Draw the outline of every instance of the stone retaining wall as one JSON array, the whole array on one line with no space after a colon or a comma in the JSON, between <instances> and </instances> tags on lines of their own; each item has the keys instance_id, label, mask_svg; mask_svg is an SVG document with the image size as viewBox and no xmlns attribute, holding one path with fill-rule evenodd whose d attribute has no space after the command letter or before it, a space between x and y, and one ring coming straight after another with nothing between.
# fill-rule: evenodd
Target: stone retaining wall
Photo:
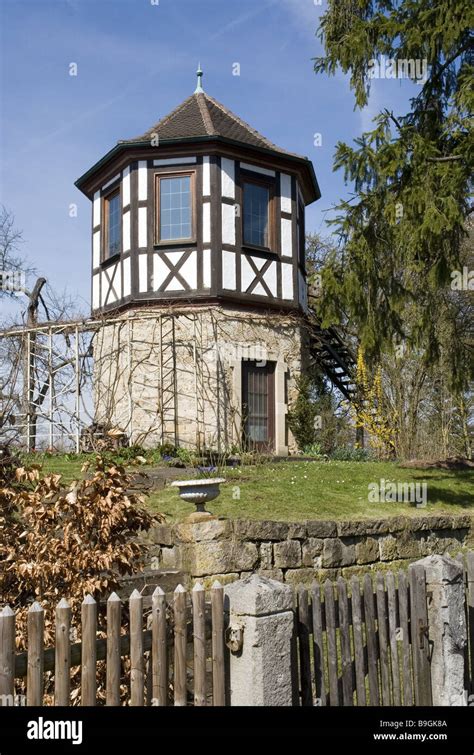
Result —
<instances>
[{"instance_id":1,"label":"stone retaining wall","mask_svg":"<svg viewBox=\"0 0 474 755\"><path fill-rule=\"evenodd\" d=\"M217 578L223 583L230 582L253 572L288 583L308 583L316 579L333 579L340 575L349 576L360 571L385 566L396 569L406 561L414 561L427 555L452 553L473 543L474 534L473 519L470 515L425 515L427 516L345 521L326 521L322 520L295 522L213 519L204 522L154 526L146 535L154 568L178 569L187 574L192 581L200 578L206 586Z\"/></svg>"}]
</instances>

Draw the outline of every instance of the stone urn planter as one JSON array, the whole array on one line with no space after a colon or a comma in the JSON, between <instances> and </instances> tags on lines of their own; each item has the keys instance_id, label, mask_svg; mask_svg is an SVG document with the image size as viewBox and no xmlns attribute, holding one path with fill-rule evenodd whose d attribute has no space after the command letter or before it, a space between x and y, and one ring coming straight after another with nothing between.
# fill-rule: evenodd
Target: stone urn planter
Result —
<instances>
[{"instance_id":1,"label":"stone urn planter","mask_svg":"<svg viewBox=\"0 0 474 755\"><path fill-rule=\"evenodd\" d=\"M213 516L211 512L206 511L205 505L208 501L212 501L220 495L220 484L226 481L224 478L202 478L202 479L175 481L171 483L171 487L177 487L179 490L180 499L194 503L196 507L196 511L188 517L188 521L199 521Z\"/></svg>"}]
</instances>

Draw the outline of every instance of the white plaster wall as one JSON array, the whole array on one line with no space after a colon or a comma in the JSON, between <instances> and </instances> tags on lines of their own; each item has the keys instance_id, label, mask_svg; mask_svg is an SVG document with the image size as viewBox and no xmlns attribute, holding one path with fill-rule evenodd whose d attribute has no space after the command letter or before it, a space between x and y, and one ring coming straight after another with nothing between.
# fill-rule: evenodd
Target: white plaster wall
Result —
<instances>
[{"instance_id":1,"label":"white plaster wall","mask_svg":"<svg viewBox=\"0 0 474 755\"><path fill-rule=\"evenodd\" d=\"M222 203L222 242L231 245L235 245L236 241L235 224L235 209L233 205Z\"/></svg>"}]
</instances>

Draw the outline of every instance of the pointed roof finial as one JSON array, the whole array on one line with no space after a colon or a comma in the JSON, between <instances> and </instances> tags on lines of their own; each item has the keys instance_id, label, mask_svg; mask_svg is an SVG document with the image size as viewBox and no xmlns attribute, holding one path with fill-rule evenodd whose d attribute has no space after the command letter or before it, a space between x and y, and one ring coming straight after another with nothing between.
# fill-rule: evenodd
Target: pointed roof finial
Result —
<instances>
[{"instance_id":1,"label":"pointed roof finial","mask_svg":"<svg viewBox=\"0 0 474 755\"><path fill-rule=\"evenodd\" d=\"M197 85L194 93L203 93L204 91L202 87L202 82L203 72L201 68L201 64L199 62L198 66L197 75Z\"/></svg>"}]
</instances>

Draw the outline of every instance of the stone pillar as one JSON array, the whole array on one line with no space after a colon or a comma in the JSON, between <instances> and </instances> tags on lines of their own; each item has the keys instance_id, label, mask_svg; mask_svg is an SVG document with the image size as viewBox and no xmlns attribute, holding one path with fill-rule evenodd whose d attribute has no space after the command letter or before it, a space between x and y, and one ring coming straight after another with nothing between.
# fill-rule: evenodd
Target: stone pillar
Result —
<instances>
[{"instance_id":1,"label":"stone pillar","mask_svg":"<svg viewBox=\"0 0 474 755\"><path fill-rule=\"evenodd\" d=\"M428 610L429 639L432 649L431 674L433 706L467 706L467 693L464 688L464 655L467 642L467 634L464 604L465 600L462 565L448 556L434 555L418 561L425 569Z\"/></svg>"},{"instance_id":2,"label":"stone pillar","mask_svg":"<svg viewBox=\"0 0 474 755\"><path fill-rule=\"evenodd\" d=\"M229 625L227 638L230 649L229 686L228 693L231 706L292 706L295 701L292 667L292 642L294 623L294 601L292 588L279 582L254 574L225 587L225 609L228 614Z\"/></svg>"}]
</instances>

